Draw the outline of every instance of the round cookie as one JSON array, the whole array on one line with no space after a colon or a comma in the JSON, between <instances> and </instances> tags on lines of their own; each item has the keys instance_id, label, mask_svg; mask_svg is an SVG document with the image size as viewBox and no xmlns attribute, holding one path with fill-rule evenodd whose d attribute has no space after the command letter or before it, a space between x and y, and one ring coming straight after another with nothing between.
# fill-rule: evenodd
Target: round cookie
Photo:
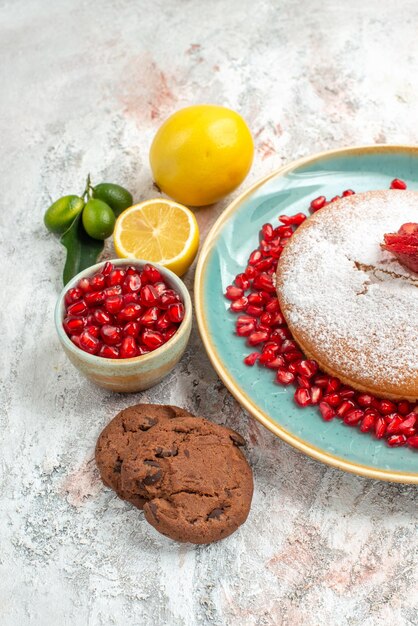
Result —
<instances>
[{"instance_id":1,"label":"round cookie","mask_svg":"<svg viewBox=\"0 0 418 626\"><path fill-rule=\"evenodd\" d=\"M184 409L175 406L147 404L137 404L121 411L115 417L104 429L99 436L95 451L95 457L97 466L104 484L114 490L123 499L128 500L139 508L143 508L144 498L135 496L127 497L120 485L121 468L126 454L130 446L162 421L172 419L182 415L192 417L190 413Z\"/></svg>"},{"instance_id":2,"label":"round cookie","mask_svg":"<svg viewBox=\"0 0 418 626\"><path fill-rule=\"evenodd\" d=\"M253 480L251 468L239 447L245 444L243 438L236 432L200 417L178 417L173 420L164 420L147 432L130 447L121 469L121 488L128 499L141 498L145 500L144 511L147 521L161 533L177 541L204 544L219 540L233 533L248 518L253 492Z\"/></svg>"}]
</instances>

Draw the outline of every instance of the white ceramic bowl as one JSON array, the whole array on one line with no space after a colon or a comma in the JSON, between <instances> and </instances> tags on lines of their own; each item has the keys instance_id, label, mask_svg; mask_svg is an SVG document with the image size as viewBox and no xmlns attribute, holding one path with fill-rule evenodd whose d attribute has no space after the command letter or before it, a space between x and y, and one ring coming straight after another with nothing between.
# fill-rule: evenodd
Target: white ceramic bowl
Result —
<instances>
[{"instance_id":1,"label":"white ceramic bowl","mask_svg":"<svg viewBox=\"0 0 418 626\"><path fill-rule=\"evenodd\" d=\"M134 392L144 390L158 383L171 371L181 358L187 346L192 326L192 305L189 293L183 282L172 272L157 264L152 263L161 273L167 284L177 292L180 296L185 308L185 316L175 335L166 343L154 351L144 355L127 359L109 359L90 354L77 347L67 335L63 327L63 321L65 310L64 296L70 288L74 288L81 278L88 277L101 270L106 262L101 262L79 273L63 289L58 299L55 310L55 323L58 336L64 350L72 364L87 378L101 387L118 392ZM117 259L109 261L116 267L123 267L133 265L141 269L148 262L143 260L125 259Z\"/></svg>"}]
</instances>

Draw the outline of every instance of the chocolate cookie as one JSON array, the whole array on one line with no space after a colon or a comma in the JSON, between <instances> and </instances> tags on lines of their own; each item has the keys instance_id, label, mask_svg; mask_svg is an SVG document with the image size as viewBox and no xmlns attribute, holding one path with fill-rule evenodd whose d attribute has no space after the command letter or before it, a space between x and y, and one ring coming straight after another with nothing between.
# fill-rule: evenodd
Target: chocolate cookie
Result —
<instances>
[{"instance_id":1,"label":"chocolate cookie","mask_svg":"<svg viewBox=\"0 0 418 626\"><path fill-rule=\"evenodd\" d=\"M142 508L145 500L139 496L128 496L120 487L121 467L128 449L134 443L140 440L142 436L161 422L180 416L192 416L189 412L184 409L175 406L147 404L137 404L123 410L107 425L98 438L95 453L96 463L103 481L106 485L114 490L123 499L128 500L137 507Z\"/></svg>"},{"instance_id":2,"label":"chocolate cookie","mask_svg":"<svg viewBox=\"0 0 418 626\"><path fill-rule=\"evenodd\" d=\"M245 444L243 438L236 432L200 417L178 417L172 420L162 420L136 440L127 453L121 468L120 485L125 497L131 500L137 498L145 501L143 508L147 521L160 532L178 541L203 544L219 540L234 532L247 518L253 493L252 471L239 447Z\"/></svg>"}]
</instances>

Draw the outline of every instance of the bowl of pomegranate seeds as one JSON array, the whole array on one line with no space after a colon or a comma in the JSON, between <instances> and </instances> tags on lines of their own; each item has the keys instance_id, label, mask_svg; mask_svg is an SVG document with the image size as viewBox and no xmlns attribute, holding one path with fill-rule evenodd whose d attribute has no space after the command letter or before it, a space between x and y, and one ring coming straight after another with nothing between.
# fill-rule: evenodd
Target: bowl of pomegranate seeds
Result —
<instances>
[{"instance_id":1,"label":"bowl of pomegranate seeds","mask_svg":"<svg viewBox=\"0 0 418 626\"><path fill-rule=\"evenodd\" d=\"M158 383L173 369L186 349L192 326L192 307L189 293L183 282L172 272L160 266L143 261L119 259L97 264L74 277L63 290L56 305L55 318L57 333L66 354L74 366L91 381L104 388L119 392L133 392L146 389Z\"/></svg>"}]
</instances>

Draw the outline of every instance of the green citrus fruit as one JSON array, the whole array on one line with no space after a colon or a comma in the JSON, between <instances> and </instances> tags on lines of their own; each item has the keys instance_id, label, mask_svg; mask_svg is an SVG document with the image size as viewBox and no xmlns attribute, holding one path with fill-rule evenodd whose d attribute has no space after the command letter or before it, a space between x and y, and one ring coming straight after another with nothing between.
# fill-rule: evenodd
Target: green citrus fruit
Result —
<instances>
[{"instance_id":1,"label":"green citrus fruit","mask_svg":"<svg viewBox=\"0 0 418 626\"><path fill-rule=\"evenodd\" d=\"M54 202L46 211L44 217L44 224L49 231L59 234L63 234L69 227L76 217L82 210L84 206L84 200L78 196L74 195L67 195Z\"/></svg>"},{"instance_id":2,"label":"green citrus fruit","mask_svg":"<svg viewBox=\"0 0 418 626\"><path fill-rule=\"evenodd\" d=\"M115 221L115 216L109 205L101 200L97 199L90 199L86 204L83 211L82 218L83 225L88 235L95 239L103 240L110 236L113 232Z\"/></svg>"},{"instance_id":3,"label":"green citrus fruit","mask_svg":"<svg viewBox=\"0 0 418 626\"><path fill-rule=\"evenodd\" d=\"M102 200L110 206L116 217L122 212L133 204L133 198L130 192L121 186L113 183L102 183L93 188L93 197Z\"/></svg>"}]
</instances>

